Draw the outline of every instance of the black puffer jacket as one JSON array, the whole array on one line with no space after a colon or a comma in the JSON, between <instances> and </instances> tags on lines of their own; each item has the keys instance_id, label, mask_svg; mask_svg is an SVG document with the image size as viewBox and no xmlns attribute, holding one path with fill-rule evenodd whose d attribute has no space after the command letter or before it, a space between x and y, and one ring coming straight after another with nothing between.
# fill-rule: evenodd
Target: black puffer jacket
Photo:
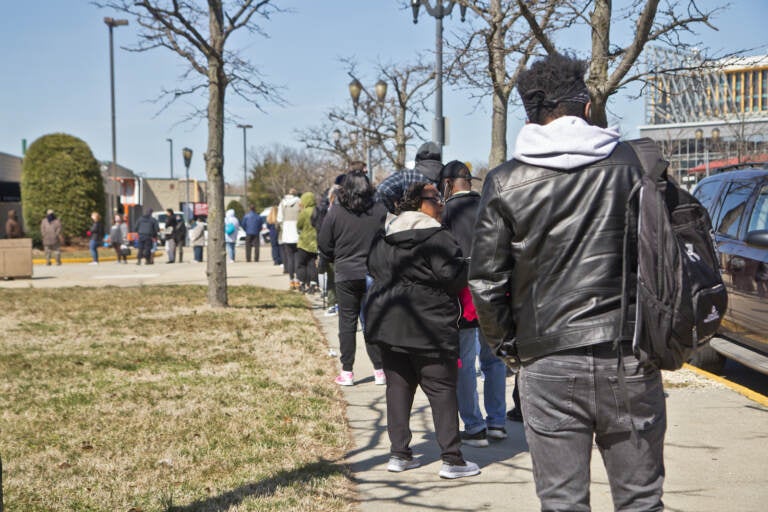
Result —
<instances>
[{"instance_id":1,"label":"black puffer jacket","mask_svg":"<svg viewBox=\"0 0 768 512\"><path fill-rule=\"evenodd\" d=\"M485 180L474 236L469 276L471 290L483 332L490 346L496 346L504 340L515 338L518 355L523 361L571 348L612 341L619 335L622 264L621 252L626 202L629 191L643 172L635 154L627 144L619 143L608 157L586 166L568 170L539 167L512 160L493 170Z\"/></svg>"},{"instance_id":2,"label":"black puffer jacket","mask_svg":"<svg viewBox=\"0 0 768 512\"><path fill-rule=\"evenodd\" d=\"M458 331L459 309L457 294L466 284L467 269L458 244L451 234L435 220L420 212L404 212L386 225L386 235L375 238L368 259L368 269L375 281L368 292L365 307L365 333L367 342L455 358L458 354Z\"/></svg>"}]
</instances>

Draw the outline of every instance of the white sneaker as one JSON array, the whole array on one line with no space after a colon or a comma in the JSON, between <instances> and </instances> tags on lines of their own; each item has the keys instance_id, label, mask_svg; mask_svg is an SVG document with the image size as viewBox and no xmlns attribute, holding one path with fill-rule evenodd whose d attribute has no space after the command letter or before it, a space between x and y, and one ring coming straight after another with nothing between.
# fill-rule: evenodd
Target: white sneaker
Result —
<instances>
[{"instance_id":1,"label":"white sneaker","mask_svg":"<svg viewBox=\"0 0 768 512\"><path fill-rule=\"evenodd\" d=\"M336 316L338 312L338 307L339 306L336 305L329 307L326 311L324 315L327 317L334 316Z\"/></svg>"},{"instance_id":2,"label":"white sneaker","mask_svg":"<svg viewBox=\"0 0 768 512\"><path fill-rule=\"evenodd\" d=\"M420 463L418 459L414 459L408 460L393 456L389 460L387 467L388 472L401 472L419 467Z\"/></svg>"},{"instance_id":3,"label":"white sneaker","mask_svg":"<svg viewBox=\"0 0 768 512\"><path fill-rule=\"evenodd\" d=\"M339 385L346 386L354 386L354 377L353 372L341 371L339 375L335 379L335 383Z\"/></svg>"},{"instance_id":4,"label":"white sneaker","mask_svg":"<svg viewBox=\"0 0 768 512\"><path fill-rule=\"evenodd\" d=\"M480 470L478 465L469 461L465 461L465 465L454 465L443 462L439 475L442 478L449 479L453 479L470 476L474 476L480 474Z\"/></svg>"},{"instance_id":5,"label":"white sneaker","mask_svg":"<svg viewBox=\"0 0 768 512\"><path fill-rule=\"evenodd\" d=\"M378 369L380 370L374 370L374 381L376 385L386 385L386 377L385 373L383 369Z\"/></svg>"}]
</instances>

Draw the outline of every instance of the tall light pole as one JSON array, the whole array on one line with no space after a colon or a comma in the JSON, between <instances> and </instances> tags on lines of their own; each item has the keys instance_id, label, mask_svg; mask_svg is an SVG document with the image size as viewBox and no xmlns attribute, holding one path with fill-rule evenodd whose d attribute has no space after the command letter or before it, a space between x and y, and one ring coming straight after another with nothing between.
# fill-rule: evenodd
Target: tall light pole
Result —
<instances>
[{"instance_id":1,"label":"tall light pole","mask_svg":"<svg viewBox=\"0 0 768 512\"><path fill-rule=\"evenodd\" d=\"M247 200L247 164L246 141L246 130L252 128L253 126L249 124L238 124L237 127L242 128L243 132L243 157L244 161L243 165L244 169L244 178L243 201L243 205L244 209L248 209Z\"/></svg>"},{"instance_id":2,"label":"tall light pole","mask_svg":"<svg viewBox=\"0 0 768 512\"><path fill-rule=\"evenodd\" d=\"M361 92L365 92L369 99L377 103L382 110L386 96L387 90L387 83L381 79L377 81L374 87L375 93L375 99L355 76L348 86L351 98L353 102L355 115L357 115L359 100ZM371 149L370 138L364 127L363 132L363 137L364 148L366 155L366 165L369 175L370 182L374 181L374 170L371 164ZM370 119L372 112L367 110L366 114ZM336 136L336 132L334 132L334 138L337 143L339 139Z\"/></svg>"},{"instance_id":3,"label":"tall light pole","mask_svg":"<svg viewBox=\"0 0 768 512\"><path fill-rule=\"evenodd\" d=\"M167 142L169 142L170 146L170 177L172 180L174 176L173 167L173 140L170 138L166 138Z\"/></svg>"},{"instance_id":4,"label":"tall light pole","mask_svg":"<svg viewBox=\"0 0 768 512\"><path fill-rule=\"evenodd\" d=\"M110 73L111 105L111 115L112 157L111 168L112 194L110 198L110 217L116 212L118 199L117 198L116 159L116 119L115 108L114 63L113 38L113 31L114 27L128 25L128 20L122 19L114 19L110 17L105 17L104 22L109 28Z\"/></svg>"},{"instance_id":5,"label":"tall light pole","mask_svg":"<svg viewBox=\"0 0 768 512\"><path fill-rule=\"evenodd\" d=\"M191 160L193 154L193 150L185 146L182 151L184 163L186 170L186 202L185 206L189 209L189 168ZM188 223L189 219L185 211L185 219ZM191 213L194 214L194 209Z\"/></svg>"},{"instance_id":6,"label":"tall light pole","mask_svg":"<svg viewBox=\"0 0 768 512\"><path fill-rule=\"evenodd\" d=\"M441 150L445 144L445 120L443 116L443 101L442 90L443 78L442 66L443 28L442 21L444 17L450 14L456 2L455 0L449 0L445 2L442 0L436 0L434 8L431 4L429 0L411 0L411 5L413 13L413 23L417 24L420 6L424 5L428 14L436 19L436 63L435 67L436 81L436 92L435 115L433 130L433 136L434 142L438 145ZM467 5L460 5L461 21L465 21Z\"/></svg>"}]
</instances>

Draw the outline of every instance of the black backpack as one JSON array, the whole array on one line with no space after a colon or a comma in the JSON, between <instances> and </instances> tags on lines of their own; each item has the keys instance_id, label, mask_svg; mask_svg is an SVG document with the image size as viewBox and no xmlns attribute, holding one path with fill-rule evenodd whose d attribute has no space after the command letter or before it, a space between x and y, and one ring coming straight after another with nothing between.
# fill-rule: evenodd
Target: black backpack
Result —
<instances>
[{"instance_id":1,"label":"black backpack","mask_svg":"<svg viewBox=\"0 0 768 512\"><path fill-rule=\"evenodd\" d=\"M629 142L642 164L643 176L630 193L626 209L624 244L624 281L622 301L622 330L633 342L633 352L641 362L648 362L663 370L677 370L684 364L698 347L705 343L716 333L727 307L727 293L720 274L718 259L714 246L711 220L705 208L689 193L666 177L667 164L655 142L646 138ZM635 322L628 321L630 299L635 296ZM628 332L634 322L634 332Z\"/></svg>"}]
</instances>

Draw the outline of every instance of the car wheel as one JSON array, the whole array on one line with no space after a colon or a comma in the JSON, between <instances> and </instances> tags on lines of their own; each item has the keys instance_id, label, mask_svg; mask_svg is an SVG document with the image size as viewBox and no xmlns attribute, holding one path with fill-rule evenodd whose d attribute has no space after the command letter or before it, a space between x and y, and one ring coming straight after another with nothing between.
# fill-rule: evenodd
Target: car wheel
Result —
<instances>
[{"instance_id":1,"label":"car wheel","mask_svg":"<svg viewBox=\"0 0 768 512\"><path fill-rule=\"evenodd\" d=\"M723 369L726 359L724 356L716 351L707 343L707 344L697 349L694 355L690 360L690 364L709 372L714 373L721 373Z\"/></svg>"}]
</instances>

